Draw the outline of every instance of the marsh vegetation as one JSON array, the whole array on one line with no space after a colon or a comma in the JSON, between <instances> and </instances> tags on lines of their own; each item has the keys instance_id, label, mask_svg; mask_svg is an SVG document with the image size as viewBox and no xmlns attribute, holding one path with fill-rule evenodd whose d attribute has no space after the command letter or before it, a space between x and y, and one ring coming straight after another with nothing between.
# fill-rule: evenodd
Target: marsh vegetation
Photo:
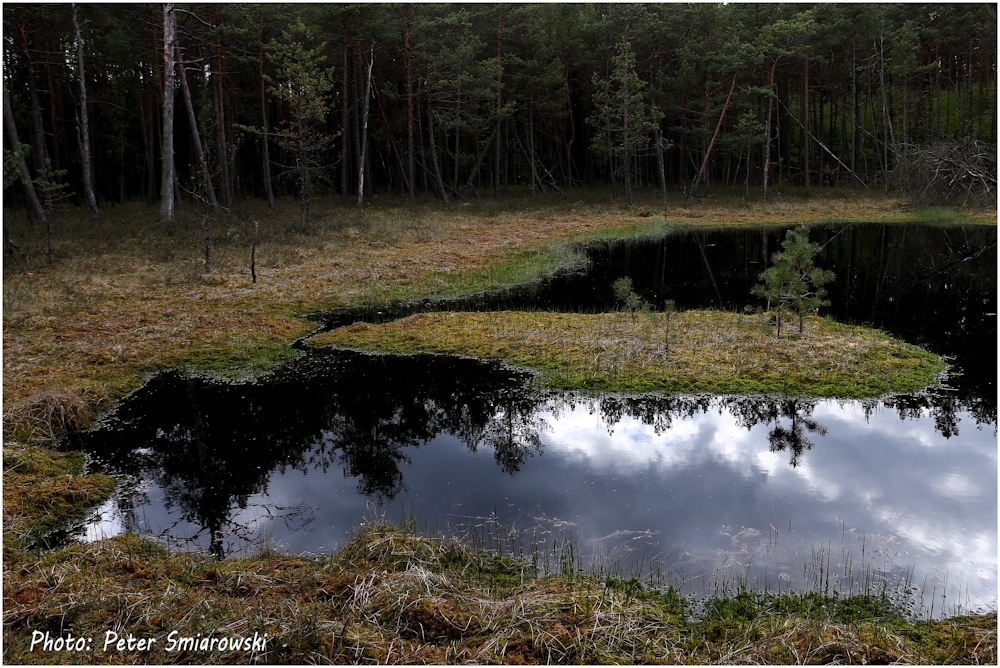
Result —
<instances>
[{"instance_id":1,"label":"marsh vegetation","mask_svg":"<svg viewBox=\"0 0 1000 668\"><path fill-rule=\"evenodd\" d=\"M558 461L554 445L542 459L531 454L532 399L508 369L496 382L483 370L456 376L496 384L503 401L490 407L481 387L467 387L468 406L484 402L484 422L442 409L428 423L426 410L444 406L444 397L413 403L420 392L389 378L380 387L395 387L423 412L403 413L377 390L347 393L368 408L366 421L336 417L333 395L306 389L338 377L287 345L316 327L294 316L313 311L316 321L343 317L322 309L340 305L388 315L396 298L422 309L445 296L478 291L593 261L565 244L586 237L662 234L667 229L719 220L722 210L678 206L669 226L646 212L599 208L582 202L524 211L468 208L463 213L375 208L359 213L313 207L330 225L294 237L295 210L286 218L262 216L257 284L250 282L248 238L238 216L214 241L212 274L203 273L200 217L168 233L157 227L141 234L123 217L120 234L111 239L69 222L58 227L52 265L45 260L43 231L16 227L28 252L5 265L5 598L5 660L31 660L24 647L32 628L104 629L110 623L105 599L121 601L116 618L136 633L207 632L213 628L274 629L283 646L256 660L495 660L740 661L892 657L913 661L982 661L995 654L995 620L986 616L917 625L875 599L849 603L863 613L826 615L855 591L787 594L783 585L765 590L723 578L719 601L698 612L683 594L652 586L628 556L607 555L606 570L593 573L577 561L588 549L571 539L561 551L537 550L523 534L521 554L496 554L487 533L434 537L441 524L425 532L383 524L364 514L365 499L415 481L406 466L409 444L424 443L430 429L472 428L491 466L504 477L517 470L526 482L537 461ZM25 550L110 493L108 482L74 454L42 467L47 447L68 433L67 447L81 446L96 418L157 430L156 414L138 401L157 388L157 379L110 410L149 373L177 367L183 370L156 377L176 381L185 419L201 414L222 430L203 443L218 463L201 479L192 470L162 465L154 448L142 455L183 497L177 508L197 508L216 518L242 503L293 524L305 516L294 502L277 509L257 495L273 463L294 471L300 457L317 457L264 425L281 424L333 435L326 454L334 472L353 461L352 477L369 485L367 491L346 489L363 507L326 546L327 557L292 556L299 551L251 541L216 555L167 551L139 537L123 536L41 553ZM633 267L633 291L658 307L659 324L640 313L579 314L603 323L608 338L631 336L621 353L652 368L639 343L665 340L664 298L676 299L678 312L670 318L671 351L682 357L685 312L720 324L701 333L708 340L724 331L757 330L772 342L801 345L804 339L784 332L779 342L765 319L740 308L712 310L687 302L702 289L710 302L718 298L713 285L668 296L653 290ZM988 360L957 361L956 393L899 396L893 404L850 404L922 424L943 440L995 423L995 411L975 374ZM777 399L758 406L726 403L725 412L740 415L776 439L772 455L794 472L825 452L822 430L836 433L824 404L787 406ZM723 214L739 223L818 217L901 218L895 201L842 201L844 209L799 199L763 211ZM682 424L685 415L715 413L720 404L660 406L609 395L599 408L624 430L633 416L652 425ZM242 449L227 459L222 414L234 421L230 436L259 428L276 461L219 476L220 465L247 460ZM974 267L991 257L975 231L945 235L955 259L962 295L974 296ZM281 404L257 403L258 380L282 369L293 375L272 388L302 420L267 420ZM573 312L548 314L535 312L457 315L430 313L415 318L485 318L501 329L504 317L569 319ZM400 441L375 453L395 462L401 478L375 460L361 435L375 429ZM966 309L967 323L941 340L954 350L983 332L979 316ZM712 233L701 237L723 299L730 300ZM858 235L856 248L883 268L897 261ZM370 371L342 378L381 378L386 364L377 356L359 356ZM496 624L465 626L491 605L500 616ZM612 274L593 277L613 311ZM82 662L136 660L138 655L74 656ZM376 525L341 543L342 530L361 521ZM523 605L523 615L501 623L500 607ZM398 600L398 615L374 615L389 599ZM170 402L159 398L168 424L180 424ZM385 570L422 589L390 591L396 581ZM187 614L195 598L205 602L205 619ZM610 241L591 250L598 255L627 248ZM704 271L698 243L684 256ZM663 269L632 248L632 263ZM868 303L832 295L831 302L854 303L864 313ZM888 328L906 335L906 319L896 319ZM902 295L886 277L881 294ZM543 283L533 296L556 302ZM198 505L216 498L213 489L229 496L225 503ZM755 264L742 272L754 283L761 268ZM235 539L244 517L228 517ZM216 407L207 402L216 391L228 397ZM680 262L677 269L693 280L697 272ZM200 375L206 370L224 371L225 380ZM512 426L525 440L502 439ZM742 239L761 238L760 229L747 229ZM535 558L538 571L524 566L523 557ZM346 581L374 586L366 594ZM385 413L370 410L382 395ZM70 485L64 494L45 481ZM960 485L945 475L943 490ZM929 585L928 601L942 601ZM138 432L121 432L134 445ZM62 495L74 505L51 504ZM836 323L806 319L820 328Z\"/></svg>"}]
</instances>

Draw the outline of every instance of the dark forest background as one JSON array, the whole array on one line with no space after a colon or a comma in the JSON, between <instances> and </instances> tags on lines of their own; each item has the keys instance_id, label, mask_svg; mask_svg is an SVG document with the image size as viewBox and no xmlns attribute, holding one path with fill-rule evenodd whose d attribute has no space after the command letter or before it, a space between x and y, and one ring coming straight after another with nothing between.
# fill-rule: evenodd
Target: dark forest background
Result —
<instances>
[{"instance_id":1,"label":"dark forest background","mask_svg":"<svg viewBox=\"0 0 1000 668\"><path fill-rule=\"evenodd\" d=\"M708 187L738 187L759 198L775 185L910 187L921 175L962 163L981 190L952 186L951 199L995 198L997 110L996 4L115 4L3 4L5 199L41 218L68 199L88 209L96 221L101 206L139 199L160 206L161 218L170 221L177 198L194 198L215 209L245 198L298 197L304 222L312 195L335 195L360 205L375 192L449 201L568 190L593 185L613 186L629 199L638 187L694 195Z\"/></svg>"}]
</instances>

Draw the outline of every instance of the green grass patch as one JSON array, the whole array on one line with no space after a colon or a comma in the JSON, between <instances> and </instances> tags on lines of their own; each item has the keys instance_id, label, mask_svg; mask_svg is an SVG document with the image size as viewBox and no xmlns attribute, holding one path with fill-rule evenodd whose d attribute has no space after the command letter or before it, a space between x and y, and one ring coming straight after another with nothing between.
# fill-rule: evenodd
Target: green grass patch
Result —
<instances>
[{"instance_id":1,"label":"green grass patch","mask_svg":"<svg viewBox=\"0 0 1000 668\"><path fill-rule=\"evenodd\" d=\"M807 318L804 333L776 337L766 315L748 315L718 311L688 311L672 315L668 321L664 314L578 314L543 312L435 313L415 315L379 326L360 323L321 334L310 340L314 343L396 353L435 352L498 360L539 371L539 382L553 388L636 392L743 394L754 393L843 397L869 397L895 392L916 391L932 384L946 366L937 356L876 331L816 317Z\"/></svg>"},{"instance_id":2,"label":"green grass patch","mask_svg":"<svg viewBox=\"0 0 1000 668\"><path fill-rule=\"evenodd\" d=\"M56 452L51 449L13 444L5 444L3 462L4 492L3 503L4 547L25 548L57 529L63 528L86 517L90 508L110 497L117 484L115 480L103 474L84 474L84 454L78 451Z\"/></svg>"}]
</instances>

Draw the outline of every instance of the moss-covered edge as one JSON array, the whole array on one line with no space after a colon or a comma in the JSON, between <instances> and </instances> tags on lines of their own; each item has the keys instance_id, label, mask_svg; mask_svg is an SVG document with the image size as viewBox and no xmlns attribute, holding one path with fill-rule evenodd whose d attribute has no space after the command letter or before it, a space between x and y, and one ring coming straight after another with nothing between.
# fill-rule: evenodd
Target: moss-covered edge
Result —
<instances>
[{"instance_id":1,"label":"moss-covered edge","mask_svg":"<svg viewBox=\"0 0 1000 668\"><path fill-rule=\"evenodd\" d=\"M623 313L589 314L540 312L424 313L379 325L360 323L317 335L309 341L314 345L332 345L379 352L403 353L434 352L490 359L537 371L539 384L558 389L643 393L778 394L801 396L868 398L887 394L919 391L935 383L947 366L938 356L873 329L810 316L802 336L794 331L777 337L766 315L694 310L674 314L668 321L662 313L633 318Z\"/></svg>"}]
</instances>

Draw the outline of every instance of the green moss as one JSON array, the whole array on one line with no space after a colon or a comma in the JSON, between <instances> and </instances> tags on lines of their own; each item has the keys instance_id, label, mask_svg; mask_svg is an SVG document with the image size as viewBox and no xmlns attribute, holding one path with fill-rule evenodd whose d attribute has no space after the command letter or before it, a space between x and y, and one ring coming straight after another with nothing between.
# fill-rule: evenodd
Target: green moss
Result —
<instances>
[{"instance_id":1,"label":"green moss","mask_svg":"<svg viewBox=\"0 0 1000 668\"><path fill-rule=\"evenodd\" d=\"M624 314L574 314L539 312L460 313L421 314L377 326L361 323L318 335L312 342L397 353L429 352L450 353L498 360L539 371L539 381L548 387L602 391L739 394L758 393L850 397L871 397L893 392L917 391L933 383L945 366L939 358L916 347L894 340L881 332L813 317L808 319L805 333L776 337L765 316L751 316L715 311L690 311L672 315L668 329L665 317L634 320Z\"/></svg>"},{"instance_id":2,"label":"green moss","mask_svg":"<svg viewBox=\"0 0 1000 668\"><path fill-rule=\"evenodd\" d=\"M53 531L71 524L86 517L89 509L110 497L116 486L116 480L102 474L83 474L84 456L81 452L57 452L44 448L12 444L4 446L4 533L5 545L24 548L40 540Z\"/></svg>"}]
</instances>

